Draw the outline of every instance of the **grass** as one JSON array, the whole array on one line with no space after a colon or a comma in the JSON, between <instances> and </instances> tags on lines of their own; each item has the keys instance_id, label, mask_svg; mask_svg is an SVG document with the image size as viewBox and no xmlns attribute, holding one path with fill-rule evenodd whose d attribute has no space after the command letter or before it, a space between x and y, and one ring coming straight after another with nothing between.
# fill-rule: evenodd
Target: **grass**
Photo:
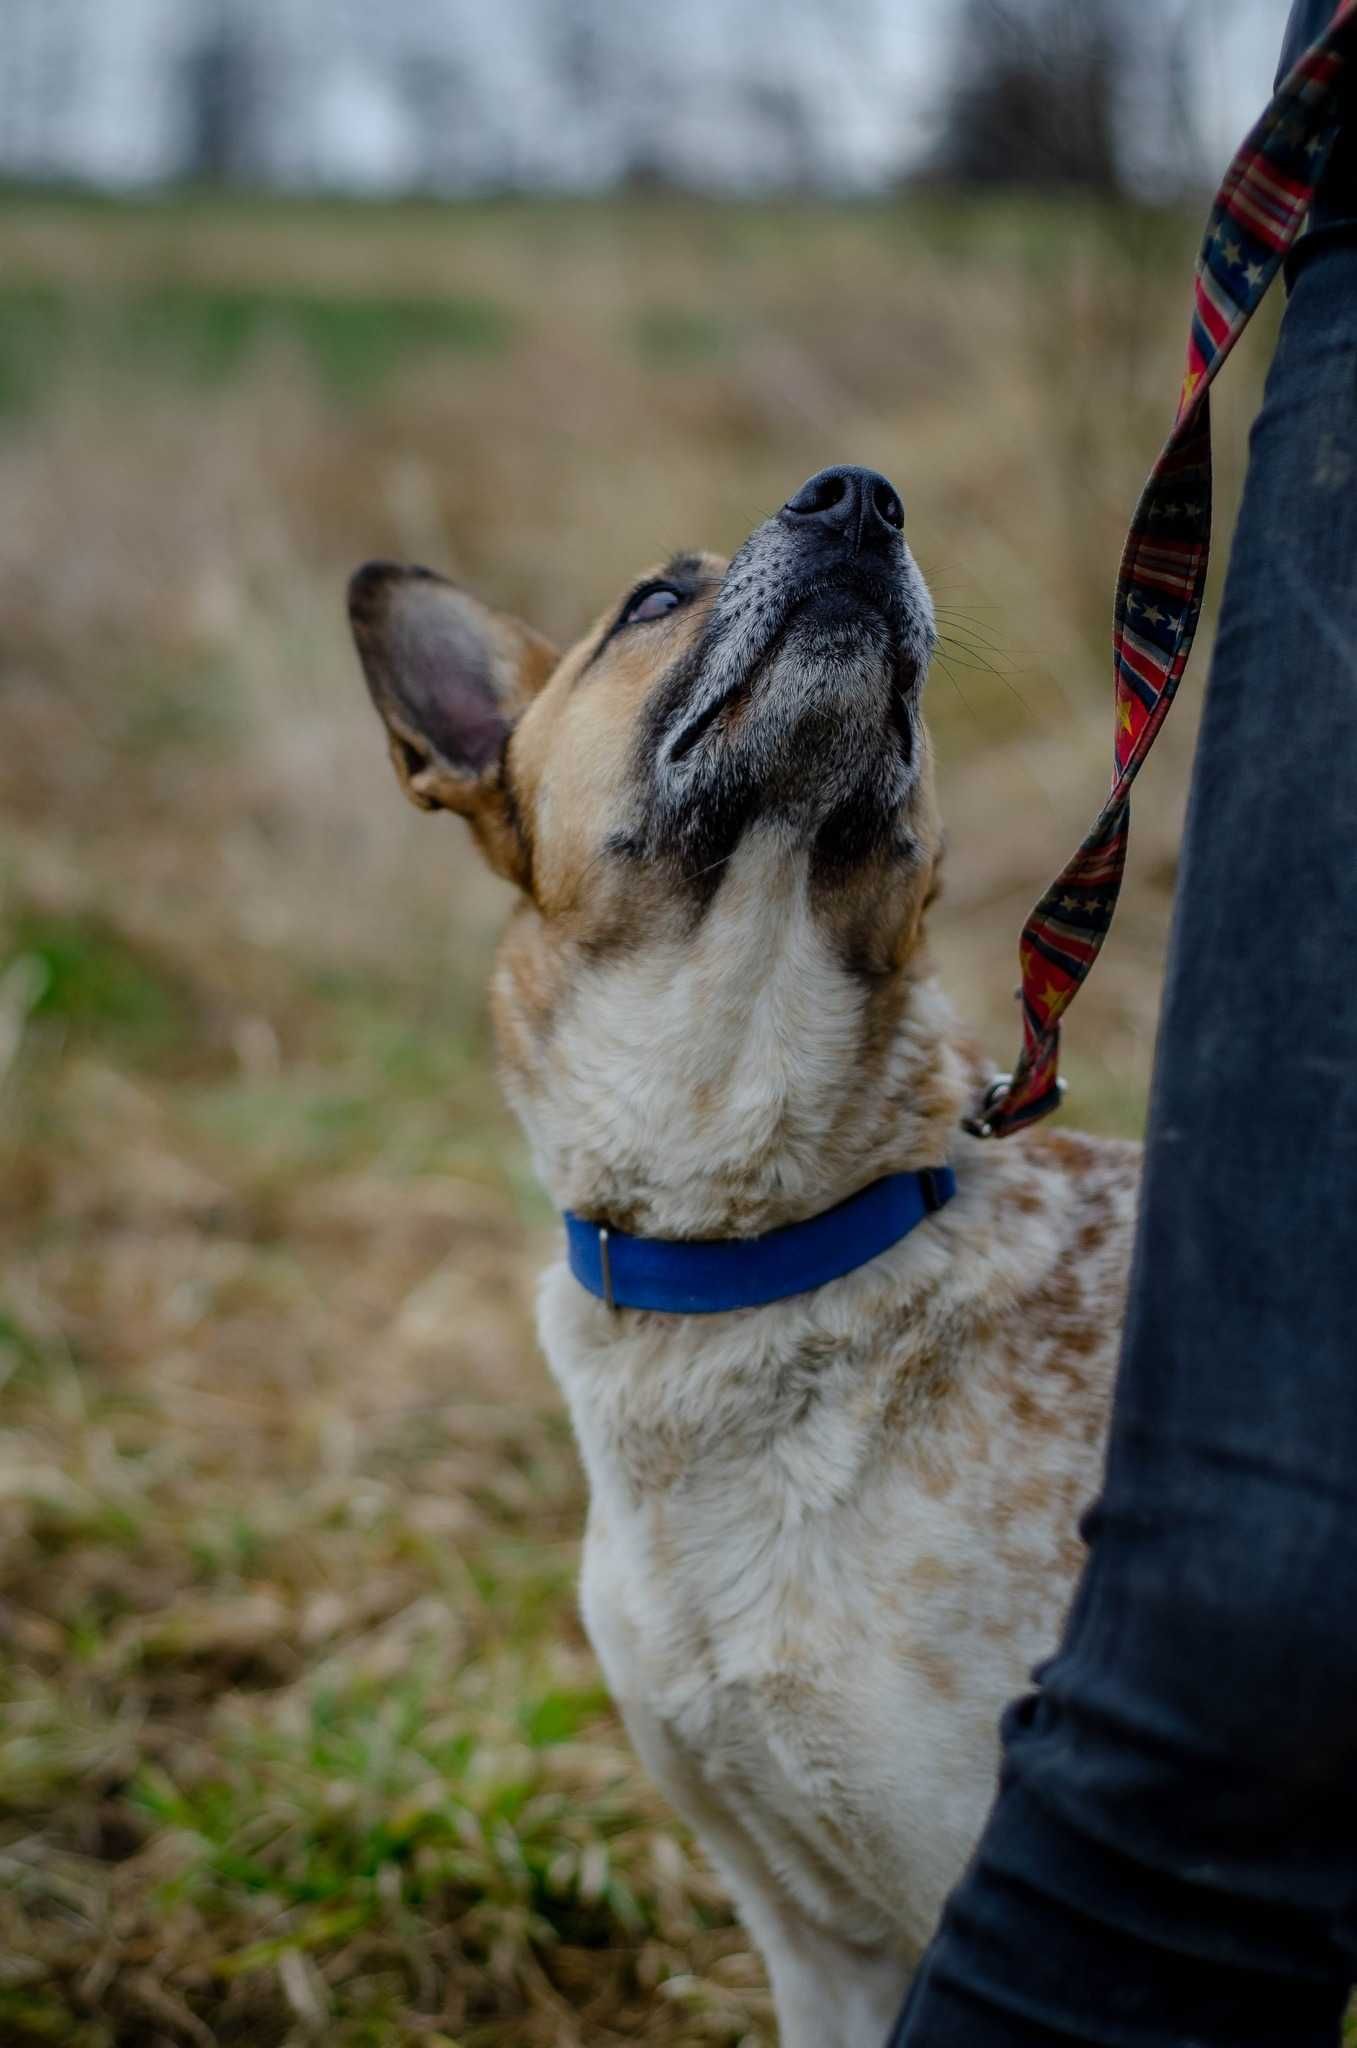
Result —
<instances>
[{"instance_id":1,"label":"grass","mask_svg":"<svg viewBox=\"0 0 1357 2048\"><path fill-rule=\"evenodd\" d=\"M12 922L0 971L12 988L24 990L29 1017L37 1025L49 1024L81 1034L115 1039L126 1057L153 1058L186 1041L192 1029L189 1002L170 974L148 959L111 926L91 917L20 914Z\"/></svg>"},{"instance_id":2,"label":"grass","mask_svg":"<svg viewBox=\"0 0 1357 2048\"><path fill-rule=\"evenodd\" d=\"M931 693L952 843L940 948L960 1005L1003 1056L1020 916L1088 819L1106 770L1107 595L1124 523L1176 388L1190 227L1055 206L710 209L679 201L397 209L220 202L199 194L143 207L9 197L0 213L0 501L23 512L0 524L0 2030L14 2048L303 2048L768 2045L761 1973L708 1868L635 1767L575 1620L573 1577L584 1485L531 1334L532 1279L553 1226L492 1084L481 990L503 900L454 829L401 807L343 635L339 592L354 561L389 552L443 565L563 638L670 546L731 544L811 470L848 455L897 475L946 634ZM1186 703L1138 802L1132 879L1114 943L1067 1034L1078 1121L1134 1130L1142 1110L1192 714ZM1235 372L1219 410L1226 512L1257 370Z\"/></svg>"},{"instance_id":3,"label":"grass","mask_svg":"<svg viewBox=\"0 0 1357 2048\"><path fill-rule=\"evenodd\" d=\"M168 281L144 287L109 291L26 284L0 286L0 412L25 412L54 401L73 368L89 357L133 375L153 374L208 391L241 374L255 358L273 352L296 354L322 385L351 401L370 396L409 358L501 353L511 342L512 322L493 300L481 298L358 297L266 287L245 288Z\"/></svg>"}]
</instances>

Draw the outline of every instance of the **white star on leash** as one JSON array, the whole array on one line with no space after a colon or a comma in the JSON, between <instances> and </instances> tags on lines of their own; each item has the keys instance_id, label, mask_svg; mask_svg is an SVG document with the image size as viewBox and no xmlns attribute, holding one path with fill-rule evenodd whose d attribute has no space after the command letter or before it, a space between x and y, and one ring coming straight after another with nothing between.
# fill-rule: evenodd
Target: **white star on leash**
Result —
<instances>
[{"instance_id":1,"label":"white star on leash","mask_svg":"<svg viewBox=\"0 0 1357 2048\"><path fill-rule=\"evenodd\" d=\"M1256 264L1249 264L1245 271L1245 279L1250 288L1256 288L1263 283L1265 275L1264 267Z\"/></svg>"},{"instance_id":2,"label":"white star on leash","mask_svg":"<svg viewBox=\"0 0 1357 2048\"><path fill-rule=\"evenodd\" d=\"M1232 266L1240 265L1243 261L1243 253L1241 245L1236 240L1228 240L1224 246L1224 254L1227 262Z\"/></svg>"},{"instance_id":3,"label":"white star on leash","mask_svg":"<svg viewBox=\"0 0 1357 2048\"><path fill-rule=\"evenodd\" d=\"M1146 621L1156 626L1165 621L1166 615L1156 604L1146 607L1144 614Z\"/></svg>"}]
</instances>

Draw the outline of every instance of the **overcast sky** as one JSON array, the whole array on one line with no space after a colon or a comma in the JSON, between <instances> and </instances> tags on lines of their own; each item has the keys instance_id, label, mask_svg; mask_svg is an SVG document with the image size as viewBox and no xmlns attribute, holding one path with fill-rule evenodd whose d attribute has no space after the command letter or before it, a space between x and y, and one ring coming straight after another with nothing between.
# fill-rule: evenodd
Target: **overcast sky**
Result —
<instances>
[{"instance_id":1,"label":"overcast sky","mask_svg":"<svg viewBox=\"0 0 1357 2048\"><path fill-rule=\"evenodd\" d=\"M593 188L628 172L655 142L656 168L690 182L742 189L796 180L795 133L768 108L779 93L802 109L818 172L828 183L865 188L923 161L938 137L960 0L375 0L223 0L170 0L0 0L6 43L0 58L0 169L132 185L182 173L190 161L186 58L215 20L244 24L268 45L265 174L280 183L399 191L428 175L431 148L449 189L479 182ZM1122 140L1132 173L1148 190L1181 188L1190 143L1199 180L1217 171L1268 97L1288 0L1126 0L1149 62ZM576 23L592 38L602 81L590 96L562 88L562 55ZM459 83L420 128L412 112L411 79L432 80L440 67ZM1153 59L1168 44L1183 52L1171 93Z\"/></svg>"}]
</instances>

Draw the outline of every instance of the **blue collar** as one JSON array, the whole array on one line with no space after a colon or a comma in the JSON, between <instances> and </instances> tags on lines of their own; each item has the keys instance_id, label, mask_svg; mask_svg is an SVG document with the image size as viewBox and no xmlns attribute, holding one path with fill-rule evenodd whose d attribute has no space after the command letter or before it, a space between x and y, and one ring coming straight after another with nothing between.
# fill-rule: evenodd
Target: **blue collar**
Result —
<instances>
[{"instance_id":1,"label":"blue collar","mask_svg":"<svg viewBox=\"0 0 1357 2048\"><path fill-rule=\"evenodd\" d=\"M638 1238L565 1212L569 1267L581 1285L612 1308L625 1307L672 1313L701 1314L758 1306L818 1288L859 1268L896 1244L951 1199L957 1188L951 1168L943 1167L892 1175L875 1182L822 1214L750 1239L693 1241Z\"/></svg>"}]
</instances>

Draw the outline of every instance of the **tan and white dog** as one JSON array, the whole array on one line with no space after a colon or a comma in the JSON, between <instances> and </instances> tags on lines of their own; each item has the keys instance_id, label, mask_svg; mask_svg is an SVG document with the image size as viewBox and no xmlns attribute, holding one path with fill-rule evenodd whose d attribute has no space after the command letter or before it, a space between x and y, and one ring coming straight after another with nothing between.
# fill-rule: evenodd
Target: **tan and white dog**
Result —
<instances>
[{"instance_id":1,"label":"tan and white dog","mask_svg":"<svg viewBox=\"0 0 1357 2048\"><path fill-rule=\"evenodd\" d=\"M942 844L919 694L935 637L930 597L903 539L900 500L879 475L824 471L726 561L686 553L649 573L566 654L426 570L372 563L352 579L350 612L365 672L409 797L465 816L486 859L520 891L493 977L493 1012L505 1084L554 1201L615 1230L664 1240L747 1238L820 1213L887 1173L951 1163L956 1198L890 1250L813 1293L711 1316L609 1309L557 1263L540 1289L541 1339L569 1404L591 1487L581 1595L588 1630L640 1756L710 1851L769 1967L784 2048L880 2048L921 1950L979 1832L993 1789L1000 1711L1055 1642L1081 1557L1076 1520L1096 1489L1125 1284L1138 1162L1135 1147L1056 1133L985 1143L962 1130L991 1076L959 1035L925 945Z\"/></svg>"}]
</instances>

